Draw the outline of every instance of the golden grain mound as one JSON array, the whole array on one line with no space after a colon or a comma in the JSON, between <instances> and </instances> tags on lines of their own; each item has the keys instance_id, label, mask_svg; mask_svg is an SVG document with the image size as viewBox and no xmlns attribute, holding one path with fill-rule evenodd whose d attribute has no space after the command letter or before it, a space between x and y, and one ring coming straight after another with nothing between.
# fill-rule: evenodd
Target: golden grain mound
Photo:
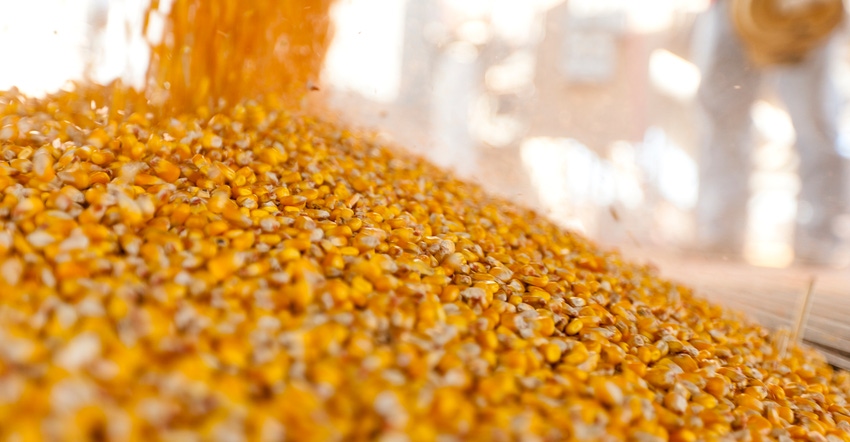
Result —
<instances>
[{"instance_id":1,"label":"golden grain mound","mask_svg":"<svg viewBox=\"0 0 850 442\"><path fill-rule=\"evenodd\" d=\"M500 201L422 161L403 156L327 122L288 111L272 102L246 102L218 112L167 116L103 107L121 91L83 87L38 101L9 91L0 96L0 218L0 438L7 440L244 440L565 440L687 440L754 439L850 440L850 415L846 407L850 381L813 354L794 348L782 360L768 332L606 252L532 213Z\"/></svg>"},{"instance_id":2,"label":"golden grain mound","mask_svg":"<svg viewBox=\"0 0 850 442\"><path fill-rule=\"evenodd\" d=\"M327 43L328 0L178 1L166 12L154 1L149 12L166 15L167 35L153 50L148 89L140 94L120 86L84 86L38 100L10 91L0 97L0 440L187 440L381 440L385 441L522 440L779 440L850 441L850 375L831 369L816 353L792 347L785 353L764 329L608 252L524 209L487 196L478 188L410 155L397 155L369 138L293 108L320 67Z\"/></svg>"}]
</instances>

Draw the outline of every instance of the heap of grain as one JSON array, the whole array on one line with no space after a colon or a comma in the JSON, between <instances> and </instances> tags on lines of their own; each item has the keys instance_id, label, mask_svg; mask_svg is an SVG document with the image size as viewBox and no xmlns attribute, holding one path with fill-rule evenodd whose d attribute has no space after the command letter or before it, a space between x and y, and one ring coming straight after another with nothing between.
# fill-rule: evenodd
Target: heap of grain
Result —
<instances>
[{"instance_id":1,"label":"heap of grain","mask_svg":"<svg viewBox=\"0 0 850 442\"><path fill-rule=\"evenodd\" d=\"M849 374L834 371L816 354L794 346L782 355L768 331L612 254L530 212L483 194L480 189L420 160L397 155L366 137L296 110L277 94L240 101L227 94L255 92L200 73L165 74L165 63L154 65L174 95L164 105L123 87L83 86L38 100L9 91L0 95L0 434L2 440L444 440L722 440L850 440ZM215 2L222 7L204 16L195 2L177 0L171 12L172 42L238 13L238 1ZM255 17L277 20L272 0ZM197 97L179 79L207 85ZM284 87L311 79L302 74ZM153 58L170 59L161 47ZM213 106L210 96L228 97Z\"/></svg>"}]
</instances>

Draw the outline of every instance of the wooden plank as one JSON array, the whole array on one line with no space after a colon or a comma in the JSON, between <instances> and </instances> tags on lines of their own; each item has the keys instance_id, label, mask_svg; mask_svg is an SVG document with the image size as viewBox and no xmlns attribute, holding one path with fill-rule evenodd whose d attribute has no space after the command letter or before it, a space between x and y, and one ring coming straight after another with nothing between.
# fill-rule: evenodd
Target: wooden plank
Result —
<instances>
[{"instance_id":1,"label":"wooden plank","mask_svg":"<svg viewBox=\"0 0 850 442\"><path fill-rule=\"evenodd\" d=\"M808 328L805 333L804 338L805 340L819 345L823 347L834 349L843 352L850 353L850 339L847 339L847 335L840 336L827 333L815 328Z\"/></svg>"},{"instance_id":2,"label":"wooden plank","mask_svg":"<svg viewBox=\"0 0 850 442\"><path fill-rule=\"evenodd\" d=\"M830 319L821 317L812 317L809 322L807 329L815 329L826 335L831 335L841 339L850 339L850 325Z\"/></svg>"},{"instance_id":3,"label":"wooden plank","mask_svg":"<svg viewBox=\"0 0 850 442\"><path fill-rule=\"evenodd\" d=\"M831 349L822 347L816 343L808 343L825 355L828 362L834 366L847 370L850 370L850 356L835 351Z\"/></svg>"},{"instance_id":4,"label":"wooden plank","mask_svg":"<svg viewBox=\"0 0 850 442\"><path fill-rule=\"evenodd\" d=\"M839 321L846 322L850 314L850 309L832 304L823 303L818 306L818 299L816 299L811 312L812 317L827 319L833 321ZM848 294L846 298L850 299L850 294Z\"/></svg>"}]
</instances>

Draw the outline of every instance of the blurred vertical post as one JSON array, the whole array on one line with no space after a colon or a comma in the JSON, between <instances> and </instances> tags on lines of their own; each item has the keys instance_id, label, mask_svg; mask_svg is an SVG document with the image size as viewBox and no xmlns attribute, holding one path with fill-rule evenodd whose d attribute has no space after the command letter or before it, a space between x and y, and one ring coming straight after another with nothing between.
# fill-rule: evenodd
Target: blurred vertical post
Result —
<instances>
[{"instance_id":1,"label":"blurred vertical post","mask_svg":"<svg viewBox=\"0 0 850 442\"><path fill-rule=\"evenodd\" d=\"M434 76L434 67L438 52L436 45L434 44L433 27L438 21L437 13L439 8L434 0L417 0L408 2L404 20L404 30L402 58L402 65L404 70L399 91L399 103L405 106L420 109L426 109L429 105L429 94L422 90L423 85L431 84Z\"/></svg>"}]
</instances>

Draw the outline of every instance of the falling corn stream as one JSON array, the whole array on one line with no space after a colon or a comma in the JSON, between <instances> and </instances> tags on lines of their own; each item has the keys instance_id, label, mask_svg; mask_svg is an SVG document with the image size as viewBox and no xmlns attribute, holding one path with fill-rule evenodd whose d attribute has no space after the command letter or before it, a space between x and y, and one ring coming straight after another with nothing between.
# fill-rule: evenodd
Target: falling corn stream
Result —
<instances>
[{"instance_id":1,"label":"falling corn stream","mask_svg":"<svg viewBox=\"0 0 850 442\"><path fill-rule=\"evenodd\" d=\"M428 163L393 150L301 104L320 67L328 40L328 1L176 0L166 12L155 0L148 12L166 18L166 38L153 47L147 87L139 92L118 84L77 84L75 89L36 99L11 90L0 96L0 441L120 441L326 441L359 440L404 441L717 440L850 441L849 373L834 370L814 351L794 346L781 353L779 339L766 329L612 253L526 209L502 201Z\"/></svg>"}]
</instances>

